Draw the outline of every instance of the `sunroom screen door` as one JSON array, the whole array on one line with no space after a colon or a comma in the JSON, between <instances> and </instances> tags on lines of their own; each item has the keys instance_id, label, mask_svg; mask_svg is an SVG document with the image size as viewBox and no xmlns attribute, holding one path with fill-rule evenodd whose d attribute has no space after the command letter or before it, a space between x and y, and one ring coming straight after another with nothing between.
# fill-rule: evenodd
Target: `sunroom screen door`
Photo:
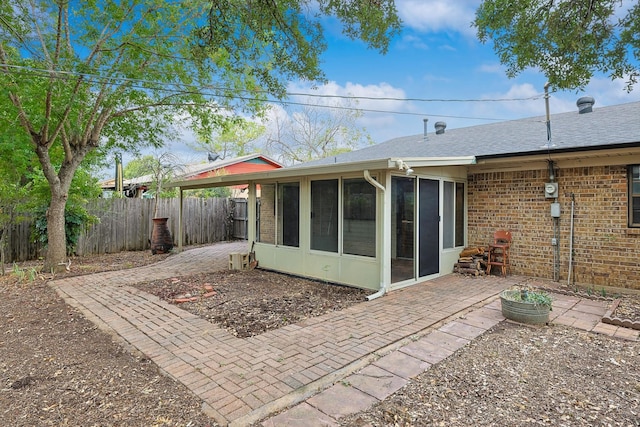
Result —
<instances>
[{"instance_id":1,"label":"sunroom screen door","mask_svg":"<svg viewBox=\"0 0 640 427\"><path fill-rule=\"evenodd\" d=\"M428 179L419 179L419 235L418 239L419 243L418 251L419 263L419 277L422 277L439 273L440 259L439 226L440 217L439 214L439 181Z\"/></svg>"},{"instance_id":2,"label":"sunroom screen door","mask_svg":"<svg viewBox=\"0 0 640 427\"><path fill-rule=\"evenodd\" d=\"M415 268L415 223L414 219L415 213L415 179L406 177L392 176L392 232L391 241L392 245L391 258L391 282L394 283L415 278L416 273Z\"/></svg>"}]
</instances>

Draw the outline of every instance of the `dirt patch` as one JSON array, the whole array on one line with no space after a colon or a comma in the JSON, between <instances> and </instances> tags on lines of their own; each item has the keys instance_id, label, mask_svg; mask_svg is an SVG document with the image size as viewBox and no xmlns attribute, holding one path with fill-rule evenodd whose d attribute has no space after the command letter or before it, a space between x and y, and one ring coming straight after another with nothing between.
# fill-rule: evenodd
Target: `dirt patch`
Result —
<instances>
[{"instance_id":1,"label":"dirt patch","mask_svg":"<svg viewBox=\"0 0 640 427\"><path fill-rule=\"evenodd\" d=\"M571 426L594 425L640 425L640 351L639 344L559 326L535 328L503 323L409 383L406 387L369 411L341 420L342 425L356 426L489 425L556 425ZM0 278L0 425L23 426L71 425L130 426L216 426L214 422L201 412L201 402L179 383L163 376L149 360L129 353L75 310L65 304L47 284L51 278L37 271L39 262L17 264L15 273ZM317 314L316 307L326 306L322 310L340 309L365 297L356 293L354 301L339 292L326 299L312 291L318 285L331 291L354 290L311 281L309 289L301 279L257 270L250 272L224 272L203 276L183 277L139 287L153 286L155 293L168 300L187 294L198 296L208 292L203 285L212 284L214 295L180 307L213 318L240 336L283 326ZM69 271L57 277L131 268L159 261L171 255L152 255L146 251L73 258ZM640 299L636 293L621 295L620 314L640 321ZM323 301L315 305L299 303L300 299ZM282 307L277 307L271 301L282 299ZM258 308L267 301L263 311Z\"/></svg>"},{"instance_id":2,"label":"dirt patch","mask_svg":"<svg viewBox=\"0 0 640 427\"><path fill-rule=\"evenodd\" d=\"M49 280L104 271L129 269L161 261L171 255L153 255L147 251L72 258L69 271L50 276L41 272L41 262L34 261L4 266L8 274L0 277L0 355L0 425L23 426L99 425L104 426L182 426L201 427L218 425L201 411L201 401L181 384L161 374L156 366L147 359L127 352L107 334L99 330L78 311L66 305L48 285ZM140 284L169 301L180 295L202 295L206 283L214 285L215 295L180 307L199 314L225 327L238 336L249 336L361 302L369 292L307 280L280 274L256 270L247 272L222 272L209 275L198 275Z\"/></svg>"},{"instance_id":3,"label":"dirt patch","mask_svg":"<svg viewBox=\"0 0 640 427\"><path fill-rule=\"evenodd\" d=\"M0 426L186 426L214 426L214 422L201 412L201 401L179 383L161 374L155 364L144 358L129 354L107 334L99 330L79 312L65 304L51 288L41 279L20 284L5 276L0 283L0 355ZM137 260L137 256L126 257L130 261ZM99 262L104 266L111 262Z\"/></svg>"},{"instance_id":4,"label":"dirt patch","mask_svg":"<svg viewBox=\"0 0 640 427\"><path fill-rule=\"evenodd\" d=\"M528 327L508 322L503 322L456 353L410 381L406 386L369 410L341 419L340 426L532 426L537 425L560 426L637 426L640 422L640 374L639 361L640 343L624 341L564 326Z\"/></svg>"},{"instance_id":5,"label":"dirt patch","mask_svg":"<svg viewBox=\"0 0 640 427\"><path fill-rule=\"evenodd\" d=\"M160 254L154 255L149 251L124 251L124 252L105 254L95 254L84 256L74 256L69 258L66 270L53 274L42 271L43 262L34 260L4 265L5 276L0 275L0 285L15 284L21 283L25 284L39 282L62 279L64 278L101 272L131 269L159 262L170 256L171 254Z\"/></svg>"},{"instance_id":6,"label":"dirt patch","mask_svg":"<svg viewBox=\"0 0 640 427\"><path fill-rule=\"evenodd\" d=\"M202 317L227 329L235 336L242 338L258 335L264 332L299 322L304 319L321 315L331 311L340 310L366 300L366 296L373 292L337 285L329 284L278 273L256 269L248 271L222 271L210 274L203 274L139 283L134 286L172 303L177 301L194 300L178 304L181 308Z\"/></svg>"}]
</instances>

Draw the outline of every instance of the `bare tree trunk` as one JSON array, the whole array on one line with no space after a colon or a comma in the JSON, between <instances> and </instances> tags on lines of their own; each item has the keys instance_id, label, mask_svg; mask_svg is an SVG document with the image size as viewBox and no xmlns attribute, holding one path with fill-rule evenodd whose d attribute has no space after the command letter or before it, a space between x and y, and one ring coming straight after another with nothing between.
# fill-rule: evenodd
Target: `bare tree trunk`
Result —
<instances>
[{"instance_id":1,"label":"bare tree trunk","mask_svg":"<svg viewBox=\"0 0 640 427\"><path fill-rule=\"evenodd\" d=\"M47 236L48 240L47 253L45 259L44 271L48 272L53 271L61 271L65 268L66 254L65 209L67 199L66 194L61 195L56 191L52 191L52 196L50 205L47 211Z\"/></svg>"},{"instance_id":2,"label":"bare tree trunk","mask_svg":"<svg viewBox=\"0 0 640 427\"><path fill-rule=\"evenodd\" d=\"M4 276L5 274L5 239L6 233L4 233L4 230L0 230L0 275Z\"/></svg>"}]
</instances>

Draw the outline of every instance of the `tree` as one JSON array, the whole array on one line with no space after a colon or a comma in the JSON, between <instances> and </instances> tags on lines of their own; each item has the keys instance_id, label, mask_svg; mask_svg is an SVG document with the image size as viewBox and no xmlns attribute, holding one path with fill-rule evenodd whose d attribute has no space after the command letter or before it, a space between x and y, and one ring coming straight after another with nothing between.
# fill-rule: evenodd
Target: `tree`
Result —
<instances>
[{"instance_id":1,"label":"tree","mask_svg":"<svg viewBox=\"0 0 640 427\"><path fill-rule=\"evenodd\" d=\"M40 221L40 217L44 216L50 200L50 194L47 183L42 172L38 167L38 160L30 145L29 139L19 127L2 128L0 135L0 210L0 270L4 265L4 250L9 232L18 223L26 219L36 220L32 237L46 246L47 242L46 229L46 222ZM98 197L100 191L96 179L91 176L92 167L99 167L99 156L91 155L75 175L70 190L65 213L65 231L68 251L74 251L80 232L94 219L86 210L86 199ZM0 104L0 124L7 120L1 119L9 112ZM56 162L60 160L62 153L52 152Z\"/></svg>"},{"instance_id":2,"label":"tree","mask_svg":"<svg viewBox=\"0 0 640 427\"><path fill-rule=\"evenodd\" d=\"M156 218L158 209L158 198L165 196L174 196L176 192L174 188L168 194L164 194L164 185L170 181L177 174L181 173L185 166L178 157L168 151L153 155L147 155L129 162L124 169L124 176L128 178L134 178L148 176L151 183L150 189L156 200L153 215Z\"/></svg>"},{"instance_id":3,"label":"tree","mask_svg":"<svg viewBox=\"0 0 640 427\"><path fill-rule=\"evenodd\" d=\"M337 17L343 24L343 30L349 37L362 39L370 46L385 52L390 38L399 33L400 26L393 0L349 1L322 0L240 1L189 0L178 2L158 0L106 0L98 1L36 0L7 0L0 4L0 92L10 111L0 129L19 126L29 140L50 189L50 203L47 213L48 248L44 269L56 268L65 261L64 211L73 177L89 153L99 150L138 150L144 145L160 146L175 122L188 119L192 126L205 135L240 108L249 114L259 111L268 96L285 97L284 82L294 78L318 80L323 78L318 57L325 47L320 21L321 15ZM57 164L52 152L63 154Z\"/></svg>"},{"instance_id":4,"label":"tree","mask_svg":"<svg viewBox=\"0 0 640 427\"><path fill-rule=\"evenodd\" d=\"M11 225L16 222L28 201L32 184L29 178L29 172L33 157L25 140L14 139L16 135L11 132L7 132L0 135L0 172L0 218L0 274L4 275L6 241ZM6 112L0 112L1 116Z\"/></svg>"},{"instance_id":5,"label":"tree","mask_svg":"<svg viewBox=\"0 0 640 427\"><path fill-rule=\"evenodd\" d=\"M335 155L371 144L372 140L364 128L358 126L356 122L362 115L361 111L344 104L338 109L333 109L329 107L306 106L285 116L275 116L272 122L274 130L266 137L265 151L285 164L300 163Z\"/></svg>"},{"instance_id":6,"label":"tree","mask_svg":"<svg viewBox=\"0 0 640 427\"><path fill-rule=\"evenodd\" d=\"M507 76L513 77L529 67L539 67L553 87L564 89L584 88L596 72L608 74L612 79L627 78L627 90L631 91L640 74L640 5L636 2L628 10L624 10L625 3L619 0L573 0L549 1L533 0L521 1L499 0L484 0L477 10L474 22L479 39L484 43L491 39L502 64L507 65ZM621 13L625 14L622 19L615 16Z\"/></svg>"},{"instance_id":7,"label":"tree","mask_svg":"<svg viewBox=\"0 0 640 427\"><path fill-rule=\"evenodd\" d=\"M209 138L200 137L191 147L200 151L205 151L218 156L222 159L247 155L253 153L257 147L252 143L262 136L265 131L265 127L257 123L242 119L238 119L225 124Z\"/></svg>"}]
</instances>

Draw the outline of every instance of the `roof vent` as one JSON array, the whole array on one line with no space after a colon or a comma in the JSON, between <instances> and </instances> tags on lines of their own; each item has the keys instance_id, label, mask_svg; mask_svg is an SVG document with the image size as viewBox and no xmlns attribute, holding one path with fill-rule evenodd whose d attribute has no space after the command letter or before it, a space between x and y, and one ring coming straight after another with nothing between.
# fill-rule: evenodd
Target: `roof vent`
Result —
<instances>
[{"instance_id":1,"label":"roof vent","mask_svg":"<svg viewBox=\"0 0 640 427\"><path fill-rule=\"evenodd\" d=\"M425 118L423 120L424 125L424 129L423 140L426 141L428 140L427 127L428 120L429 119Z\"/></svg>"},{"instance_id":2,"label":"roof vent","mask_svg":"<svg viewBox=\"0 0 640 427\"><path fill-rule=\"evenodd\" d=\"M595 103L595 99L593 97L589 96L586 96L579 98L576 103L576 106L577 104L579 110L579 114L589 113L592 112L592 108Z\"/></svg>"},{"instance_id":3,"label":"roof vent","mask_svg":"<svg viewBox=\"0 0 640 427\"><path fill-rule=\"evenodd\" d=\"M436 131L436 133L437 135L445 133L446 123L442 121L439 121L434 124Z\"/></svg>"}]
</instances>

